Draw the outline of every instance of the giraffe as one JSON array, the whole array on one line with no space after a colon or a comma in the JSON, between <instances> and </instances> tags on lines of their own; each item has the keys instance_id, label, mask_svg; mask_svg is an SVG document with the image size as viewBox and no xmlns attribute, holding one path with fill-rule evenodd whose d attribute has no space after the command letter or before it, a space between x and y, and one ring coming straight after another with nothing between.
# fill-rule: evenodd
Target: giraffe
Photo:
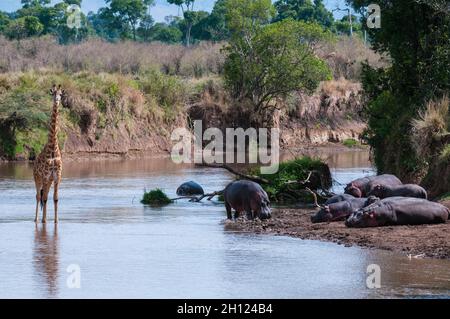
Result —
<instances>
[{"instance_id":1,"label":"giraffe","mask_svg":"<svg viewBox=\"0 0 450 319\"><path fill-rule=\"evenodd\" d=\"M53 101L53 106L49 130L48 141L41 152L34 161L33 173L36 189L36 207L35 222L38 223L39 211L39 203L43 212L42 223L46 223L47 205L48 196L52 184L54 184L54 193L53 197L55 214L54 221L56 224L58 221L58 191L61 180L62 168L62 160L57 138L58 130L58 111L64 91L59 84L58 88L55 84L50 91Z\"/></svg>"}]
</instances>

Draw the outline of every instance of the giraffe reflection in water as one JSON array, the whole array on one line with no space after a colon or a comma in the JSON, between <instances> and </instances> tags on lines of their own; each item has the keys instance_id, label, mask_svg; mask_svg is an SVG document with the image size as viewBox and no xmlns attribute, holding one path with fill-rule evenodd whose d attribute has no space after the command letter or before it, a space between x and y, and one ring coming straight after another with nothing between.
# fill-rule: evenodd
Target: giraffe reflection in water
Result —
<instances>
[{"instance_id":1,"label":"giraffe reflection in water","mask_svg":"<svg viewBox=\"0 0 450 319\"><path fill-rule=\"evenodd\" d=\"M47 230L47 225L43 224L40 226L36 225L35 229L34 244L34 255L33 261L35 270L39 281L46 288L47 296L45 296L51 298L58 296L58 278L59 256L57 225L56 223L53 227L48 226L50 230Z\"/></svg>"}]
</instances>

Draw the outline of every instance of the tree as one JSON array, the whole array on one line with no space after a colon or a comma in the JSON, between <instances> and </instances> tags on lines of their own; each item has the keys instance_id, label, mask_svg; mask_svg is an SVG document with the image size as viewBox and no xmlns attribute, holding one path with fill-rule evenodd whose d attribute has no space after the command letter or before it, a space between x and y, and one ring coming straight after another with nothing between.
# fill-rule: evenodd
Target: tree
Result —
<instances>
[{"instance_id":1,"label":"tree","mask_svg":"<svg viewBox=\"0 0 450 319\"><path fill-rule=\"evenodd\" d=\"M204 12L204 16L200 18L198 22L192 28L192 36L197 39L203 40L216 41L220 41L228 39L230 35L230 33L227 27L225 18L226 12L226 0L217 0L212 10L211 14L207 15Z\"/></svg>"},{"instance_id":2,"label":"tree","mask_svg":"<svg viewBox=\"0 0 450 319\"><path fill-rule=\"evenodd\" d=\"M207 28L209 13L205 11L193 11L192 14L191 21L184 19L180 21L179 26L181 30L184 34L188 34L189 23L191 23L190 40L191 45L195 39L202 40L209 40L209 34Z\"/></svg>"},{"instance_id":3,"label":"tree","mask_svg":"<svg viewBox=\"0 0 450 319\"><path fill-rule=\"evenodd\" d=\"M227 4L227 24L232 33L229 44L225 49L227 56L224 68L225 84L235 99L241 101L249 101L253 107L253 112L260 113L276 106L274 101L280 98L284 98L290 93L297 90L312 91L316 88L320 81L330 78L331 73L325 62L316 56L313 49L316 43L329 35L317 24L296 21L289 19L274 23L268 24L274 11L270 0L251 0L243 2L236 0L229 0Z\"/></svg>"},{"instance_id":4,"label":"tree","mask_svg":"<svg viewBox=\"0 0 450 319\"><path fill-rule=\"evenodd\" d=\"M80 28L70 28L68 24L69 16L72 12L68 11L68 7L71 5L80 5L82 0L65 0L64 2L58 3L52 8L52 13L53 19L51 33L56 34L60 43L66 44L72 42L78 42L88 37L93 32L92 27L89 27L87 18L85 14L79 11L80 17Z\"/></svg>"},{"instance_id":5,"label":"tree","mask_svg":"<svg viewBox=\"0 0 450 319\"><path fill-rule=\"evenodd\" d=\"M120 21L114 16L110 9L110 8L105 7L99 9L96 13L90 12L87 17L88 20L94 29L97 35L101 37L110 41L113 41L119 38L122 33L123 35L122 25Z\"/></svg>"},{"instance_id":6,"label":"tree","mask_svg":"<svg viewBox=\"0 0 450 319\"><path fill-rule=\"evenodd\" d=\"M5 13L0 11L0 33L3 33L7 27L11 20L9 16Z\"/></svg>"},{"instance_id":7,"label":"tree","mask_svg":"<svg viewBox=\"0 0 450 319\"><path fill-rule=\"evenodd\" d=\"M337 33L337 34L348 35L350 34L350 25L348 16L343 16L340 20L336 20L333 25L333 31ZM362 29L362 25L358 20L356 16L352 15L352 32L356 33L360 33Z\"/></svg>"},{"instance_id":8,"label":"tree","mask_svg":"<svg viewBox=\"0 0 450 319\"><path fill-rule=\"evenodd\" d=\"M183 33L176 27L162 23L156 23L152 28L150 31L152 41L158 41L172 44L181 42L183 35Z\"/></svg>"},{"instance_id":9,"label":"tree","mask_svg":"<svg viewBox=\"0 0 450 319\"><path fill-rule=\"evenodd\" d=\"M6 28L5 32L7 36L11 39L15 39L19 41L24 38L34 36L41 34L44 28L40 22L38 18L31 16L23 17L11 21Z\"/></svg>"},{"instance_id":10,"label":"tree","mask_svg":"<svg viewBox=\"0 0 450 319\"><path fill-rule=\"evenodd\" d=\"M184 19L185 19L186 27L186 46L190 47L191 37L191 31L193 26L197 21L198 23L198 16L196 12L194 12L194 6L195 0L167 0L168 3L173 4L179 6L182 11Z\"/></svg>"},{"instance_id":11,"label":"tree","mask_svg":"<svg viewBox=\"0 0 450 319\"><path fill-rule=\"evenodd\" d=\"M334 19L332 13L326 9L324 5L322 0L314 0L314 3L310 0L279 0L274 3L278 13L276 19L278 21L288 18L291 18L295 20L315 22L319 24L325 28L329 28L333 25Z\"/></svg>"},{"instance_id":12,"label":"tree","mask_svg":"<svg viewBox=\"0 0 450 319\"><path fill-rule=\"evenodd\" d=\"M133 39L136 40L137 39L136 35L137 27L139 22L145 15L149 6L153 4L154 0L104 0L110 5L110 9L113 15L124 25L131 28L132 32Z\"/></svg>"},{"instance_id":13,"label":"tree","mask_svg":"<svg viewBox=\"0 0 450 319\"><path fill-rule=\"evenodd\" d=\"M140 37L143 41L147 41L150 39L151 35L152 28L154 23L154 19L153 18L150 14L146 14L141 20L139 25L138 32L138 33Z\"/></svg>"},{"instance_id":14,"label":"tree","mask_svg":"<svg viewBox=\"0 0 450 319\"><path fill-rule=\"evenodd\" d=\"M418 111L423 110L427 101L441 97L450 91L450 13L447 9L442 10L432 4L441 3L445 9L446 0L427 1L413 0L394 1L390 0L383 0L376 3L381 7L382 17L382 26L378 29L370 29L363 24L370 37L372 46L377 52L390 55L391 66L377 69L366 65L363 70L363 87L369 101L366 110L368 121L368 128L365 135L369 143L374 149L375 164L380 172L392 172L409 181L417 181L421 174L425 164L423 158L419 158L414 152L410 136L412 119L417 116ZM356 10L360 12L372 1L358 0L350 1Z\"/></svg>"}]
</instances>

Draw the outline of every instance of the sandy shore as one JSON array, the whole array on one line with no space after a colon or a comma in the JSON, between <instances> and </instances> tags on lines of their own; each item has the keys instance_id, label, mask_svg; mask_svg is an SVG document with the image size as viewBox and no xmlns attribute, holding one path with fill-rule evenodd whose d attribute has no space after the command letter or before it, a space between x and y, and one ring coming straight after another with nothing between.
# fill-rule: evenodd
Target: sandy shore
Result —
<instances>
[{"instance_id":1,"label":"sandy shore","mask_svg":"<svg viewBox=\"0 0 450 319\"><path fill-rule=\"evenodd\" d=\"M296 209L273 209L271 220L259 221L248 221L242 218L236 221L226 221L225 230L248 232L261 234L284 235L305 239L328 241L347 246L358 246L366 248L373 248L387 250L417 257L425 257L445 259L450 259L450 220L445 224L431 225L382 227L358 229L346 227L343 222L313 224L310 220L312 210Z\"/></svg>"}]
</instances>

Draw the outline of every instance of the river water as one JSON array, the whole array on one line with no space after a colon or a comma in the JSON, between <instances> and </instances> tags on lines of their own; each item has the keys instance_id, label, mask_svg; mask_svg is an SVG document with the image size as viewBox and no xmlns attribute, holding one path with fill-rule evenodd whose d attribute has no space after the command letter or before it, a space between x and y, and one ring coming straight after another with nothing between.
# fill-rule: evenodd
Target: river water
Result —
<instances>
[{"instance_id":1,"label":"river water","mask_svg":"<svg viewBox=\"0 0 450 319\"><path fill-rule=\"evenodd\" d=\"M49 223L45 226L33 224L35 191L29 164L0 164L0 298L342 298L419 297L450 298L450 261L411 259L404 256L382 251L340 246L336 244L277 236L243 234L224 230L225 209L222 204L215 202L191 203L183 200L163 208L144 207L140 202L144 189L161 188L173 196L178 185L185 181L194 180L203 185L207 192L222 189L233 177L224 170L174 165L168 158L146 158L135 160L108 160L65 164L63 181L60 191L60 222L56 227L52 222L53 204L50 199ZM366 152L357 151L331 154L327 157L335 179L341 183L372 172ZM367 268L371 264L378 264L381 270L381 288L369 289L366 284ZM336 191L342 187L337 183Z\"/></svg>"}]
</instances>

